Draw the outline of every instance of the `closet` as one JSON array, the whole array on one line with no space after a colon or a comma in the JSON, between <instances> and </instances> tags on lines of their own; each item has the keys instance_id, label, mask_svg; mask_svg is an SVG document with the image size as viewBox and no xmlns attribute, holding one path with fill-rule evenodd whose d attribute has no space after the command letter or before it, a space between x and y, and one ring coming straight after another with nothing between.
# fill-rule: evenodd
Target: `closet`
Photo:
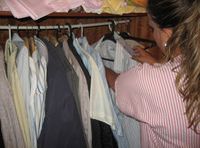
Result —
<instances>
[{"instance_id":1,"label":"closet","mask_svg":"<svg viewBox=\"0 0 200 148\"><path fill-rule=\"evenodd\" d=\"M12 35L15 33L19 34L21 38L22 37L37 35L41 37L51 34L55 36L60 36L59 33L63 34L63 31L66 35L70 30L59 28L65 25L71 26L80 25L80 27L74 28L72 31L75 37L82 37L83 34L87 39L89 44L91 45L96 42L100 40L104 35L110 33L112 29L112 23L122 21L130 21L125 23L114 24L114 31L121 32L128 32L131 36L141 40L144 44L146 40L153 42L152 32L148 25L148 19L146 13L132 13L120 15L116 15L104 13L100 14L88 13L83 12L53 13L41 18L41 19L35 21L30 18L17 19L13 17L11 13L6 11L0 13L0 26L12 26L16 27L21 26L33 26L39 28L37 29L24 30L18 29L12 29ZM92 132L93 136L92 146L95 148L100 148L107 147L112 148L121 147L116 143L118 143L117 138L112 134L111 129L107 124L102 126L103 125L94 119L92 122ZM0 44L2 48L3 51L5 46L6 41L9 37L9 33L8 29L0 29ZM110 25L95 26L87 27L81 27L81 25L88 24L97 24L102 22L107 23L111 23ZM156 57L159 58L160 54L157 48L153 48L149 51ZM43 29L39 26L53 26L58 28L56 29ZM95 137L103 139L104 143L102 144L97 138L95 142ZM104 130L104 133L100 135L98 130ZM52 142L56 138L51 134ZM88 144L84 145L83 143L83 148L88 146ZM40 144L47 147L44 143ZM60 53L60 54L62 58L62 53ZM63 138L62 135L58 135Z\"/></svg>"}]
</instances>

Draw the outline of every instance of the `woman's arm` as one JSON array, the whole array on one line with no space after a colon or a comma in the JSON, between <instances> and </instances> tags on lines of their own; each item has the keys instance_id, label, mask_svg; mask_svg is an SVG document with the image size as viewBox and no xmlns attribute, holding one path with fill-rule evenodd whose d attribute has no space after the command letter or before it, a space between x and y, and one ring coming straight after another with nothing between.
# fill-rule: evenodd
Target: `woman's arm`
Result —
<instances>
[{"instance_id":1,"label":"woman's arm","mask_svg":"<svg viewBox=\"0 0 200 148\"><path fill-rule=\"evenodd\" d=\"M116 73L110 69L106 67L105 66L106 77L109 87L115 91L115 82L117 78L119 75L120 74Z\"/></svg>"},{"instance_id":2,"label":"woman's arm","mask_svg":"<svg viewBox=\"0 0 200 148\"><path fill-rule=\"evenodd\" d=\"M151 55L151 54L144 50L144 48L140 47L135 47L137 48L133 49L135 53L136 54L132 57L135 61L136 60L141 63L144 63L145 62L150 64L151 65L155 64L153 63L158 63L158 60ZM112 70L106 67L105 66L106 77L109 87L112 88L115 92L115 82L117 78L119 75L120 74L116 73Z\"/></svg>"}]
</instances>

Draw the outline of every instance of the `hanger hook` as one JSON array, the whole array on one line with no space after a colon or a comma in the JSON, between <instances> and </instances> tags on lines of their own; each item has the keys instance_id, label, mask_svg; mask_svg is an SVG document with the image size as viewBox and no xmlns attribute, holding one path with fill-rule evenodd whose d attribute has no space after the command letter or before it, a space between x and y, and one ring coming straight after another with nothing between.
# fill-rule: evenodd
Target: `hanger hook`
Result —
<instances>
[{"instance_id":1,"label":"hanger hook","mask_svg":"<svg viewBox=\"0 0 200 148\"><path fill-rule=\"evenodd\" d=\"M81 33L81 37L85 36L84 35L84 28L82 23L80 23Z\"/></svg>"},{"instance_id":2,"label":"hanger hook","mask_svg":"<svg viewBox=\"0 0 200 148\"><path fill-rule=\"evenodd\" d=\"M131 31L130 32L131 26L132 19L131 21L131 19L127 19L129 20L127 27L127 32L130 33Z\"/></svg>"},{"instance_id":3,"label":"hanger hook","mask_svg":"<svg viewBox=\"0 0 200 148\"><path fill-rule=\"evenodd\" d=\"M58 29L56 30L59 32L61 32L61 28L59 24L57 24Z\"/></svg>"},{"instance_id":4,"label":"hanger hook","mask_svg":"<svg viewBox=\"0 0 200 148\"><path fill-rule=\"evenodd\" d=\"M68 37L72 37L72 28L70 23L66 23L64 24L68 26L68 34L67 32Z\"/></svg>"},{"instance_id":5,"label":"hanger hook","mask_svg":"<svg viewBox=\"0 0 200 148\"><path fill-rule=\"evenodd\" d=\"M19 25L17 25L17 34L19 34Z\"/></svg>"},{"instance_id":6,"label":"hanger hook","mask_svg":"<svg viewBox=\"0 0 200 148\"><path fill-rule=\"evenodd\" d=\"M57 24L58 29L57 27L56 37L58 40L59 33L61 32L61 28L59 24Z\"/></svg>"},{"instance_id":7,"label":"hanger hook","mask_svg":"<svg viewBox=\"0 0 200 148\"><path fill-rule=\"evenodd\" d=\"M12 51L12 43L11 45L12 39L12 31L10 23L8 26L9 26L8 30L9 34L9 38L10 46L9 44L10 48L10 51Z\"/></svg>"},{"instance_id":8,"label":"hanger hook","mask_svg":"<svg viewBox=\"0 0 200 148\"><path fill-rule=\"evenodd\" d=\"M110 24L109 25L109 30L113 33L114 33L116 24L114 20L108 20L112 23Z\"/></svg>"},{"instance_id":9,"label":"hanger hook","mask_svg":"<svg viewBox=\"0 0 200 148\"><path fill-rule=\"evenodd\" d=\"M28 25L27 27L26 25L26 36L29 37Z\"/></svg>"},{"instance_id":10,"label":"hanger hook","mask_svg":"<svg viewBox=\"0 0 200 148\"><path fill-rule=\"evenodd\" d=\"M40 25L37 25L36 36L39 37L39 33L41 29L40 30Z\"/></svg>"}]
</instances>

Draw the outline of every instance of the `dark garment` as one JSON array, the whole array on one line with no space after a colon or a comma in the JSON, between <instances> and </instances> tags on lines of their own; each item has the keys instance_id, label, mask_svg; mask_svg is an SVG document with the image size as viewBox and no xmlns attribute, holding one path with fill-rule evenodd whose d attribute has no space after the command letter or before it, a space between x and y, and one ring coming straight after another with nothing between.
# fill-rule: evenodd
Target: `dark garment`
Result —
<instances>
[{"instance_id":1,"label":"dark garment","mask_svg":"<svg viewBox=\"0 0 200 148\"><path fill-rule=\"evenodd\" d=\"M69 62L65 55L64 50L62 44L61 44L59 45L58 45L55 51L57 52L58 57L62 63L63 65L63 67L66 72L67 79L69 83L68 83L75 99L78 111L79 111L79 115L81 118L81 110L80 101L79 101L80 99L78 93L79 83L79 79L71 64ZM69 70L70 68L70 72L68 72ZM82 120L81 121L82 123Z\"/></svg>"},{"instance_id":2,"label":"dark garment","mask_svg":"<svg viewBox=\"0 0 200 148\"><path fill-rule=\"evenodd\" d=\"M2 137L1 126L1 122L0 125L0 148L4 148L3 135Z\"/></svg>"},{"instance_id":3,"label":"dark garment","mask_svg":"<svg viewBox=\"0 0 200 148\"><path fill-rule=\"evenodd\" d=\"M88 87L88 91L90 92L91 78L89 73L87 69L82 61L82 60L78 53L77 53L75 48L73 44L73 40L74 39L70 38L68 40L68 45L73 54L76 58L84 73L87 83Z\"/></svg>"},{"instance_id":4,"label":"dark garment","mask_svg":"<svg viewBox=\"0 0 200 148\"><path fill-rule=\"evenodd\" d=\"M71 74L72 68L65 65L63 61L56 50L63 50L60 48L56 48L51 44L47 41L44 41L48 49L48 53L49 59L47 67L47 81L48 87L46 96L45 107L45 117L43 125L41 134L38 140L38 148L86 148L86 142L84 136L82 123L79 115L74 96L69 83L73 83L68 81L67 76Z\"/></svg>"},{"instance_id":5,"label":"dark garment","mask_svg":"<svg viewBox=\"0 0 200 148\"><path fill-rule=\"evenodd\" d=\"M114 137L110 126L107 124L103 122L96 120L92 119L91 121L92 127L92 137L93 139L92 144L93 148L118 148L117 143Z\"/></svg>"}]
</instances>

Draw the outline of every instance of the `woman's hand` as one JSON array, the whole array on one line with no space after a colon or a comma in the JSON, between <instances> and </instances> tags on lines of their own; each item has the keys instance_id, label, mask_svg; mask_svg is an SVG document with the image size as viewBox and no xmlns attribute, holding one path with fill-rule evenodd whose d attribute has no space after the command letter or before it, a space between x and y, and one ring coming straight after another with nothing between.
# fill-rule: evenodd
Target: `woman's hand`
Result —
<instances>
[{"instance_id":1,"label":"woman's hand","mask_svg":"<svg viewBox=\"0 0 200 148\"><path fill-rule=\"evenodd\" d=\"M106 77L109 87L112 88L114 91L115 89L115 82L119 74L116 73L110 69L106 67L105 68Z\"/></svg>"},{"instance_id":2,"label":"woman's hand","mask_svg":"<svg viewBox=\"0 0 200 148\"><path fill-rule=\"evenodd\" d=\"M133 49L135 53L132 57L133 59L141 63L148 63L152 65L155 63L159 63L158 62L149 52L145 51L145 49L146 48L142 47L137 46L137 47Z\"/></svg>"}]
</instances>

